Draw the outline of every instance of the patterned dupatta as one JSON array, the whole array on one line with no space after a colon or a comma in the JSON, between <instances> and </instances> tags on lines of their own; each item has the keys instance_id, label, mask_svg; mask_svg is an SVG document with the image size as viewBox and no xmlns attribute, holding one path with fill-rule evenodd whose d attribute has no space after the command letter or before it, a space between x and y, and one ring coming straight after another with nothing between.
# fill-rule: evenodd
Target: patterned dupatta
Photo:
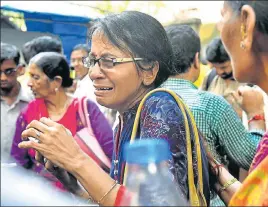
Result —
<instances>
[{"instance_id":1,"label":"patterned dupatta","mask_svg":"<svg viewBox=\"0 0 268 207\"><path fill-rule=\"evenodd\" d=\"M229 204L229 206L268 206L268 156L266 156L264 160L253 170L245 180L240 188L235 194L232 198Z\"/></svg>"}]
</instances>

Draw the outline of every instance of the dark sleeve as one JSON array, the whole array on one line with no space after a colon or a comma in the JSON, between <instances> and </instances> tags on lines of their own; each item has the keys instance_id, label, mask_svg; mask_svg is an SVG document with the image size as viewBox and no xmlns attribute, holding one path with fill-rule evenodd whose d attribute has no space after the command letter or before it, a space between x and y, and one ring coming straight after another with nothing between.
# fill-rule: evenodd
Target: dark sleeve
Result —
<instances>
[{"instance_id":1,"label":"dark sleeve","mask_svg":"<svg viewBox=\"0 0 268 207\"><path fill-rule=\"evenodd\" d=\"M19 148L18 145L22 140L21 141L21 136L22 132L26 129L27 123L26 119L24 118L23 113L21 113L18 118L16 124L16 129L11 148L11 155L15 160L18 164L28 169L31 168L32 168L33 164L34 164L31 158L28 153L28 150Z\"/></svg>"},{"instance_id":2,"label":"dark sleeve","mask_svg":"<svg viewBox=\"0 0 268 207\"><path fill-rule=\"evenodd\" d=\"M187 158L186 145L185 130L183 118L181 111L177 104L171 95L164 93L167 95L162 95L158 92L153 95L154 96L149 97L145 103L144 107L141 114L140 123L140 138L149 138L164 139L168 141L170 145L170 149L172 153L173 159L170 163L170 169L173 174L176 181L177 181L182 192L186 197L188 197Z\"/></svg>"},{"instance_id":3,"label":"dark sleeve","mask_svg":"<svg viewBox=\"0 0 268 207\"><path fill-rule=\"evenodd\" d=\"M100 110L96 104L90 100L88 100L88 110L92 129L102 148L105 153L110 160L112 160L113 144L113 134L112 129L110 125L104 115Z\"/></svg>"}]
</instances>

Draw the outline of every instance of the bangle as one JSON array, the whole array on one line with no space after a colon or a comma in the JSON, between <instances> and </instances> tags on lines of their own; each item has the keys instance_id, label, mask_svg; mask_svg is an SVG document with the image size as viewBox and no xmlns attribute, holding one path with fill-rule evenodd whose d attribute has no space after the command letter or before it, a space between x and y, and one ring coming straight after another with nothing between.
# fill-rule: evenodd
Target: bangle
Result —
<instances>
[{"instance_id":1,"label":"bangle","mask_svg":"<svg viewBox=\"0 0 268 207\"><path fill-rule=\"evenodd\" d=\"M220 189L219 192L220 193L225 190L230 186L237 181L239 181L235 178L234 178L230 180L225 183L224 184Z\"/></svg>"},{"instance_id":2,"label":"bangle","mask_svg":"<svg viewBox=\"0 0 268 207\"><path fill-rule=\"evenodd\" d=\"M261 120L265 121L265 119L264 115L260 114L258 114L254 116L248 121L248 124L253 121L256 120Z\"/></svg>"},{"instance_id":3,"label":"bangle","mask_svg":"<svg viewBox=\"0 0 268 207\"><path fill-rule=\"evenodd\" d=\"M100 205L100 202L113 190L117 184L117 183L116 179L114 183L109 190L98 200L100 201L97 201L97 204Z\"/></svg>"}]
</instances>

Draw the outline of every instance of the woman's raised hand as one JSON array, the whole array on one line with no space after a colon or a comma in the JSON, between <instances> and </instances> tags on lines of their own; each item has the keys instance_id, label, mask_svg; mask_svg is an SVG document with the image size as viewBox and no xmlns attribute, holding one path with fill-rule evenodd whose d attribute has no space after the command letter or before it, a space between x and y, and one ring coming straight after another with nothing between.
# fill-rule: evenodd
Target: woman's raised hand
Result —
<instances>
[{"instance_id":1,"label":"woman's raised hand","mask_svg":"<svg viewBox=\"0 0 268 207\"><path fill-rule=\"evenodd\" d=\"M22 138L24 141L19 144L19 148L31 148L35 149L39 153L36 157L40 163L44 163L42 156L49 160L57 166L66 170L70 172L72 171L75 163L76 158L80 155L84 153L80 148L73 137L72 138L71 132L62 125L55 122L47 118L43 117L39 121L35 120L30 123L22 134ZM38 140L38 142L32 141L26 141L30 136Z\"/></svg>"}]
</instances>

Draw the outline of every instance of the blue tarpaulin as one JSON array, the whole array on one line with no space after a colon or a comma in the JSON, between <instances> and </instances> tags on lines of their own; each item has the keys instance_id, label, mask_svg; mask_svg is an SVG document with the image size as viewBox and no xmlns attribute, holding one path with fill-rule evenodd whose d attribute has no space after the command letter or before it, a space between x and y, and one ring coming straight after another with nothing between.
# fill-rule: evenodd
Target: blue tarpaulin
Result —
<instances>
[{"instance_id":1,"label":"blue tarpaulin","mask_svg":"<svg viewBox=\"0 0 268 207\"><path fill-rule=\"evenodd\" d=\"M37 32L50 33L59 36L62 42L64 53L68 59L69 62L72 48L77 44L85 44L87 39L87 25L92 19L85 17L73 16L69 16L57 14L49 13L33 12L22 10L7 6L4 6L0 9L11 11L23 13L24 15L27 31Z\"/></svg>"}]
</instances>

